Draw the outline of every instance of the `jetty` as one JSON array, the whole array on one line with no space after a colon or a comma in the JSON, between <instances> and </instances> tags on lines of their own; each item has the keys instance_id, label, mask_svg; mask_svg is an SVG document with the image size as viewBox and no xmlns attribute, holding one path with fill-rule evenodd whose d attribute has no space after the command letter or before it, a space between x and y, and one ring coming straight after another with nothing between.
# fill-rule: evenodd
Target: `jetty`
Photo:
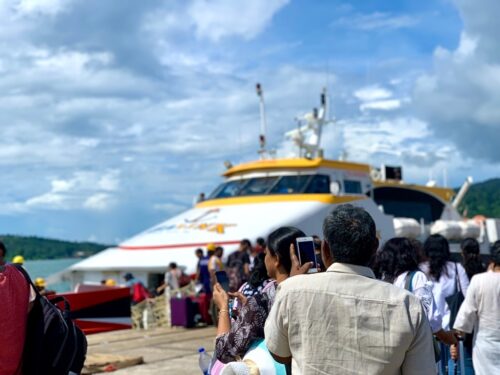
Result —
<instances>
[{"instance_id":1,"label":"jetty","mask_svg":"<svg viewBox=\"0 0 500 375\"><path fill-rule=\"evenodd\" d=\"M87 336L88 344L88 352L84 374L107 373L111 371L117 375L184 374L201 374L198 364L198 348L203 347L211 354L213 353L216 331L214 327L190 329L172 327L170 328L157 328L150 330L125 330L96 334ZM111 364L104 365L105 360Z\"/></svg>"}]
</instances>

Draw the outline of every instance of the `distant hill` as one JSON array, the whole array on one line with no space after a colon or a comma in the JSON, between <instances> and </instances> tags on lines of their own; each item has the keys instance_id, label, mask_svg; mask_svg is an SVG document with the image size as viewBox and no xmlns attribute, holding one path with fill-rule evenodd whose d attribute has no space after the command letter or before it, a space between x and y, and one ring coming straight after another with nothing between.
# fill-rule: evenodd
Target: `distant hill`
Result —
<instances>
[{"instance_id":1,"label":"distant hill","mask_svg":"<svg viewBox=\"0 0 500 375\"><path fill-rule=\"evenodd\" d=\"M35 259L50 259L74 257L85 257L96 253L111 246L89 242L73 242L27 236L5 235L0 235L0 239L5 245L7 249L7 259L11 260L14 255L21 255L26 259L32 260Z\"/></svg>"},{"instance_id":2,"label":"distant hill","mask_svg":"<svg viewBox=\"0 0 500 375\"><path fill-rule=\"evenodd\" d=\"M479 214L489 217L500 218L500 178L492 179L479 183L473 184L470 188L459 208L459 212L465 212L467 217L472 217Z\"/></svg>"}]
</instances>

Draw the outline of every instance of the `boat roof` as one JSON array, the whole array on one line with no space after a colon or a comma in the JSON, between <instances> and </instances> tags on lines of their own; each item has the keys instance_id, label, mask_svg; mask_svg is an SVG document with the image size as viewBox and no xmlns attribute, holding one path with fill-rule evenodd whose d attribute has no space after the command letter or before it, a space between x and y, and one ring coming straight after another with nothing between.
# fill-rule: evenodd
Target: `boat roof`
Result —
<instances>
[{"instance_id":1,"label":"boat roof","mask_svg":"<svg viewBox=\"0 0 500 375\"><path fill-rule=\"evenodd\" d=\"M225 177L229 177L250 172L265 170L300 169L308 169L327 168L353 171L366 173L370 173L371 168L368 164L318 158L309 159L305 158L290 158L286 159L266 159L240 164L230 168L223 174Z\"/></svg>"},{"instance_id":2,"label":"boat roof","mask_svg":"<svg viewBox=\"0 0 500 375\"><path fill-rule=\"evenodd\" d=\"M265 171L280 171L291 170L295 171L304 170L310 170L323 168L348 171L366 174L371 176L372 167L369 164L320 158L282 158L278 159L265 159L243 163L232 167L225 171L223 175L227 178L249 174L254 172ZM455 194L454 189L443 187L409 184L402 181L392 180L383 180L371 179L375 187L386 187L415 190L432 195L445 202L451 201ZM248 197L238 197L235 202L239 204L242 199L247 203ZM277 197L266 197L271 200L275 200ZM203 206L209 205L209 203L203 202Z\"/></svg>"}]
</instances>

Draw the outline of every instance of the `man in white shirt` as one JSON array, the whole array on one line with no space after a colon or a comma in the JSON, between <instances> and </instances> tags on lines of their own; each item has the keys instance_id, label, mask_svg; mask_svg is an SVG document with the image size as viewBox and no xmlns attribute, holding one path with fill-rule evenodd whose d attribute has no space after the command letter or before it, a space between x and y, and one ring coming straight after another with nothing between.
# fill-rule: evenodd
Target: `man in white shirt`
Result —
<instances>
[{"instance_id":1,"label":"man in white shirt","mask_svg":"<svg viewBox=\"0 0 500 375\"><path fill-rule=\"evenodd\" d=\"M266 321L265 331L266 345L277 361L288 364L293 357L302 375L317 374L431 374L436 372L431 330L421 303L417 298L405 290L375 279L372 270L367 267L378 246L375 225L370 215L364 209L342 204L326 217L323 225L324 237L322 256L327 272L311 275L293 276L280 284L274 304Z\"/></svg>"}]
</instances>

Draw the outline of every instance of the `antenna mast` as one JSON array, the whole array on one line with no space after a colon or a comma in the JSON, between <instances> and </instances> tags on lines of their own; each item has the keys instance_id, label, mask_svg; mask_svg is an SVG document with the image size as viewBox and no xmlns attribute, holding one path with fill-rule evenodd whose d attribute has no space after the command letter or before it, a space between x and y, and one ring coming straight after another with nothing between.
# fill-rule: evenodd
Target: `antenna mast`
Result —
<instances>
[{"instance_id":1,"label":"antenna mast","mask_svg":"<svg viewBox=\"0 0 500 375\"><path fill-rule=\"evenodd\" d=\"M320 148L323 126L331 122L328 117L329 109L328 97L326 88L324 88L321 94L320 109L314 108L312 112L305 115L301 118L297 119L298 126L297 129L287 132L286 136L292 139L299 149L299 157L312 158L319 157L323 157L323 150Z\"/></svg>"},{"instance_id":2,"label":"antenna mast","mask_svg":"<svg viewBox=\"0 0 500 375\"><path fill-rule=\"evenodd\" d=\"M256 91L259 98L260 110L260 131L259 140L260 148L259 153L262 159L265 158L265 154L267 153L266 146L266 133L267 127L265 111L265 107L262 87L261 87L260 83L256 83Z\"/></svg>"}]
</instances>

